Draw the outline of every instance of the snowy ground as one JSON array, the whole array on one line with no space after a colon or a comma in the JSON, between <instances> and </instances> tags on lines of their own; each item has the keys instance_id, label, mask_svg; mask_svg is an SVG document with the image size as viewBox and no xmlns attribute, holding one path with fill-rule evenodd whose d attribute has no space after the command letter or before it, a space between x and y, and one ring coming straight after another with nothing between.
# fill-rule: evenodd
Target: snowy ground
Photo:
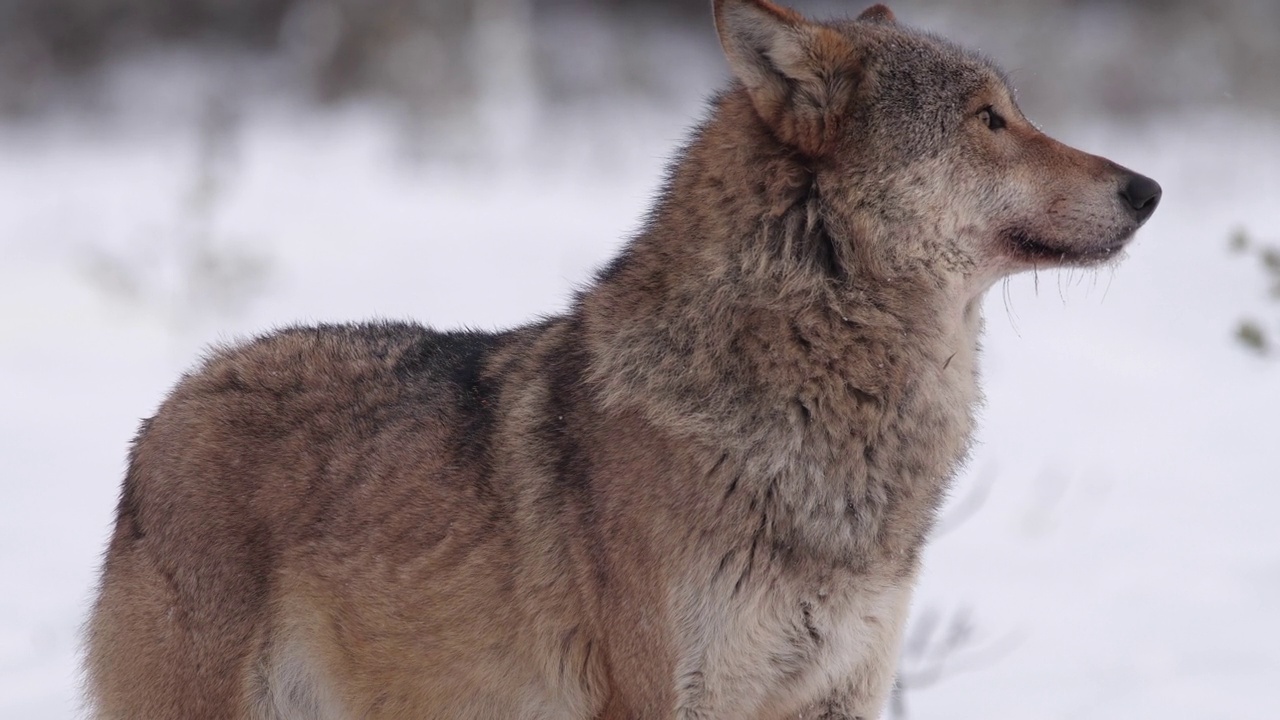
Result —
<instances>
[{"instance_id":1,"label":"snowy ground","mask_svg":"<svg viewBox=\"0 0 1280 720\"><path fill-rule=\"evenodd\" d=\"M39 124L0 128L0 539L0 718L67 718L77 714L77 643L123 469L126 446L137 425L204 345L298 321L410 317L439 326L505 327L564 307L568 294L636 228L669 152L700 108L689 104L645 114L630 108L573 119L577 126L513 156L409 161L396 121L360 105L316 115L269 96L247 106L212 198L201 207L190 199L198 165L193 124L53 118ZM987 397L978 449L955 494L960 508L986 487L986 501L931 548L918 610L970 608L975 639L939 682L908 694L910 718L1270 720L1280 706L1280 482L1280 364L1244 354L1229 339L1236 320L1248 311L1273 318L1260 272L1225 249L1228 232L1239 225L1280 243L1280 131L1274 123L1203 116L1142 126L1046 127L1064 139L1152 175L1165 185L1164 204L1115 272L1018 278L989 297L985 365ZM206 232L224 257L233 250L267 266L266 289L235 315L209 313L185 294L184 262L169 241Z\"/></svg>"}]
</instances>

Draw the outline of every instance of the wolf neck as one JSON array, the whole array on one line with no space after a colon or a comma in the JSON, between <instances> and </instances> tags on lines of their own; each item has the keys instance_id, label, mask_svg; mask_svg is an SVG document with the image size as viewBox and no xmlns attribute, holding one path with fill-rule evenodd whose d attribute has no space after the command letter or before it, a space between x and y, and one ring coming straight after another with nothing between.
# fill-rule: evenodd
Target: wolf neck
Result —
<instances>
[{"instance_id":1,"label":"wolf neck","mask_svg":"<svg viewBox=\"0 0 1280 720\"><path fill-rule=\"evenodd\" d=\"M723 96L711 120L700 129L676 168L648 226L581 301L580 309L592 358L592 378L605 405L639 409L658 427L746 457L756 453L779 465L810 467L816 474L862 472L845 466L851 455L871 457L870 445L903 447L897 457L879 462L910 464L910 471L940 482L952 470L967 446L971 407L975 400L975 358L980 319L977 301L958 300L941 278L923 273L897 275L887 282L873 271L856 238L843 237L823 216L822 199L809 167L771 138L740 93ZM927 457L905 447L915 440L930 448ZM894 474L908 469L887 467L868 471Z\"/></svg>"}]
</instances>

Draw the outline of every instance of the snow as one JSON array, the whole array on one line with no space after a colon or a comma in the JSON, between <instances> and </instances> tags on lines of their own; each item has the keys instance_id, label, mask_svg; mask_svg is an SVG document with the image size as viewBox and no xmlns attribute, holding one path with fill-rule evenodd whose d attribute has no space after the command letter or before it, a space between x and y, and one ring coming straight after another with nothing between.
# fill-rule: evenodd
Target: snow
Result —
<instances>
[{"instance_id":1,"label":"snow","mask_svg":"<svg viewBox=\"0 0 1280 720\"><path fill-rule=\"evenodd\" d=\"M651 109L638 102L543 123L542 144L513 154L411 159L398 118L373 105L353 104L318 113L283 98L250 94L207 205L193 204L198 140L188 107L165 120L59 117L37 124L0 127L0 545L0 718L67 718L78 711L77 643L112 518L128 440L206 345L298 322L410 317L445 328L510 326L564 308L571 293L636 230L677 140L702 109L686 102ZM1158 178L1165 200L1123 264L1113 271L1017 277L989 295L984 360L986 402L974 456L955 490L956 507L986 487L974 514L938 538L928 554L916 609L971 609L975 640L938 683L908 693L910 718L1128 718L1270 720L1280 703L1280 530L1274 516L1280 501L1280 365L1237 348L1230 335L1241 316L1277 317L1257 268L1227 251L1227 236L1236 226L1280 244L1280 132L1273 120L1219 115L1163 119L1149 124L1047 127L1052 134ZM207 312L184 294L185 260L166 240L206 232L218 250L250 258L267 268L265 292L247 297L239 314ZM91 258L120 258L147 273L113 285ZM145 76L129 92L146 96Z\"/></svg>"}]
</instances>

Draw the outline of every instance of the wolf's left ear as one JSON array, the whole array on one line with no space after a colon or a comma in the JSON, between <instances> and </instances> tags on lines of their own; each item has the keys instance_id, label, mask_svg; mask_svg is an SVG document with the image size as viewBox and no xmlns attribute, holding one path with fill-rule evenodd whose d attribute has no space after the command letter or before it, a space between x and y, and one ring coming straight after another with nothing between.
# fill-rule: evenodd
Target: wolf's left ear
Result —
<instances>
[{"instance_id":1,"label":"wolf's left ear","mask_svg":"<svg viewBox=\"0 0 1280 720\"><path fill-rule=\"evenodd\" d=\"M714 0L714 9L717 31L731 68L745 87L757 112L780 140L813 157L819 157L833 150L842 117L857 83L858 57L851 42L836 30L808 21L795 11L777 6L767 0Z\"/></svg>"}]
</instances>

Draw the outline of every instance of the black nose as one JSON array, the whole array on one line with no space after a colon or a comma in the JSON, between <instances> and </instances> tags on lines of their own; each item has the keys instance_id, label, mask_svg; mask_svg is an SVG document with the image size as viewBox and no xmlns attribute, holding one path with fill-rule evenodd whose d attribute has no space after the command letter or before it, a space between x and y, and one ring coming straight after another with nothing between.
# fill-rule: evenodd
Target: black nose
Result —
<instances>
[{"instance_id":1,"label":"black nose","mask_svg":"<svg viewBox=\"0 0 1280 720\"><path fill-rule=\"evenodd\" d=\"M1122 197L1134 211L1139 222L1143 222L1150 217L1158 205L1162 192L1160 185L1150 178L1141 175L1133 174L1119 193Z\"/></svg>"}]
</instances>

